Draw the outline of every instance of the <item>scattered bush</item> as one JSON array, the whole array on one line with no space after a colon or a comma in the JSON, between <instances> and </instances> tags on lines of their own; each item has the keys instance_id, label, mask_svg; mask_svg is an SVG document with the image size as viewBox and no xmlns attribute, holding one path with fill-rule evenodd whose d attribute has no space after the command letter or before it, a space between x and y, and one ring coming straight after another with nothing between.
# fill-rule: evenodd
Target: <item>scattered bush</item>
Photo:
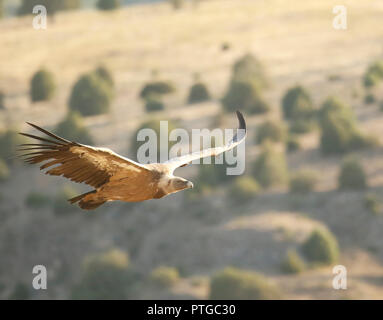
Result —
<instances>
[{"instance_id":1,"label":"scattered bush","mask_svg":"<svg viewBox=\"0 0 383 320\"><path fill-rule=\"evenodd\" d=\"M297 134L305 134L311 131L312 131L315 126L315 122L313 120L305 119L293 119L295 120L291 120L289 124L289 129L290 133Z\"/></svg>"},{"instance_id":2,"label":"scattered bush","mask_svg":"<svg viewBox=\"0 0 383 320\"><path fill-rule=\"evenodd\" d=\"M18 10L18 15L25 15L32 14L34 6L39 5L43 5L46 7L48 15L54 15L57 11L77 9L81 7L81 0L23 0Z\"/></svg>"},{"instance_id":3,"label":"scattered bush","mask_svg":"<svg viewBox=\"0 0 383 320\"><path fill-rule=\"evenodd\" d=\"M177 10L182 8L184 4L184 0L169 0L170 4L172 5L173 9Z\"/></svg>"},{"instance_id":4,"label":"scattered bush","mask_svg":"<svg viewBox=\"0 0 383 320\"><path fill-rule=\"evenodd\" d=\"M18 282L11 293L8 298L10 300L29 300L31 295L29 287L24 283Z\"/></svg>"},{"instance_id":5,"label":"scattered bush","mask_svg":"<svg viewBox=\"0 0 383 320\"><path fill-rule=\"evenodd\" d=\"M285 128L282 123L278 122L270 121L266 121L258 127L256 134L256 141L259 145L260 144L267 140L274 142L282 142L285 140L286 136L286 132Z\"/></svg>"},{"instance_id":6,"label":"scattered bush","mask_svg":"<svg viewBox=\"0 0 383 320\"><path fill-rule=\"evenodd\" d=\"M205 84L201 82L196 82L191 88L189 93L188 100L187 100L189 104L199 103L210 100L211 99L210 94Z\"/></svg>"},{"instance_id":7,"label":"scattered bush","mask_svg":"<svg viewBox=\"0 0 383 320\"><path fill-rule=\"evenodd\" d=\"M243 201L247 201L253 199L259 194L260 190L260 188L257 182L253 178L245 176L236 179L233 184L231 188L230 196L234 199L242 202Z\"/></svg>"},{"instance_id":8,"label":"scattered bush","mask_svg":"<svg viewBox=\"0 0 383 320\"><path fill-rule=\"evenodd\" d=\"M162 101L160 101L158 97L154 97L152 96L146 99L146 101L145 108L147 112L150 112L164 110L164 105Z\"/></svg>"},{"instance_id":9,"label":"scattered bush","mask_svg":"<svg viewBox=\"0 0 383 320\"><path fill-rule=\"evenodd\" d=\"M197 188L207 188L217 186L221 184L221 183L225 183L230 181L234 179L234 176L227 175L226 171L228 167L224 164L215 164L213 159L210 164L205 164L201 163L199 167L199 173L197 179Z\"/></svg>"},{"instance_id":10,"label":"scattered bush","mask_svg":"<svg viewBox=\"0 0 383 320\"><path fill-rule=\"evenodd\" d=\"M57 215L64 215L72 213L79 209L78 208L78 207L69 203L68 200L78 195L78 191L77 193L72 187L67 186L63 188L57 193L57 194L53 202L53 212Z\"/></svg>"},{"instance_id":11,"label":"scattered bush","mask_svg":"<svg viewBox=\"0 0 383 320\"><path fill-rule=\"evenodd\" d=\"M50 203L50 198L45 195L46 194L35 192L30 192L25 199L25 205L30 208L33 209L40 209L46 206Z\"/></svg>"},{"instance_id":12,"label":"scattered bush","mask_svg":"<svg viewBox=\"0 0 383 320\"><path fill-rule=\"evenodd\" d=\"M250 83L254 83L261 89L267 88L269 85L269 81L264 69L264 68L260 62L256 57L251 54L247 54L240 58L234 65L232 71L232 75L231 82Z\"/></svg>"},{"instance_id":13,"label":"scattered bush","mask_svg":"<svg viewBox=\"0 0 383 320\"><path fill-rule=\"evenodd\" d=\"M287 149L288 152L291 153L297 151L301 148L299 140L296 136L292 135L289 135L287 139L286 145Z\"/></svg>"},{"instance_id":14,"label":"scattered bush","mask_svg":"<svg viewBox=\"0 0 383 320\"><path fill-rule=\"evenodd\" d=\"M302 272L306 269L306 264L304 260L303 260L295 250L289 250L286 255L285 259L282 264L282 269L284 272L294 274Z\"/></svg>"},{"instance_id":15,"label":"scattered bush","mask_svg":"<svg viewBox=\"0 0 383 320\"><path fill-rule=\"evenodd\" d=\"M112 74L109 69L108 70L105 66L101 65L94 71L97 76L98 76L110 85L110 86L113 90L115 84L114 81Z\"/></svg>"},{"instance_id":16,"label":"scattered bush","mask_svg":"<svg viewBox=\"0 0 383 320\"><path fill-rule=\"evenodd\" d=\"M376 195L372 194L367 194L364 200L364 205L367 210L372 213L376 215L378 215L380 212L381 208L381 204L379 200Z\"/></svg>"},{"instance_id":17,"label":"scattered bush","mask_svg":"<svg viewBox=\"0 0 383 320\"><path fill-rule=\"evenodd\" d=\"M79 80L75 83L70 97L69 104L72 111L78 111L81 115L86 116L96 115L106 113L109 111L110 105L113 95L112 89L111 88L107 81L106 81L94 72L92 73L81 76Z\"/></svg>"},{"instance_id":18,"label":"scattered bush","mask_svg":"<svg viewBox=\"0 0 383 320\"><path fill-rule=\"evenodd\" d=\"M369 66L364 76L363 81L364 86L368 88L374 86L383 79L383 61L377 61L375 62Z\"/></svg>"},{"instance_id":19,"label":"scattered bush","mask_svg":"<svg viewBox=\"0 0 383 320\"><path fill-rule=\"evenodd\" d=\"M335 237L329 230L320 228L313 231L306 241L302 244L302 251L306 258L311 262L315 264L322 264L326 265L334 263L337 261L339 254L339 249L337 241Z\"/></svg>"},{"instance_id":20,"label":"scattered bush","mask_svg":"<svg viewBox=\"0 0 383 320\"><path fill-rule=\"evenodd\" d=\"M375 138L363 135L358 129L353 115L349 107L346 106L336 98L332 97L325 101L319 113L321 132L321 140L320 144L322 152L326 154L335 153L342 153L363 148L371 147L377 145L377 141Z\"/></svg>"},{"instance_id":21,"label":"scattered bush","mask_svg":"<svg viewBox=\"0 0 383 320\"><path fill-rule=\"evenodd\" d=\"M0 110L5 109L5 95L4 93L0 91Z\"/></svg>"},{"instance_id":22,"label":"scattered bush","mask_svg":"<svg viewBox=\"0 0 383 320\"><path fill-rule=\"evenodd\" d=\"M245 271L234 268L225 268L224 270L217 273L212 277L210 288L210 299L217 300L256 300L277 299L281 299L281 294L278 288L272 284L262 275L255 272Z\"/></svg>"},{"instance_id":23,"label":"scattered bush","mask_svg":"<svg viewBox=\"0 0 383 320\"><path fill-rule=\"evenodd\" d=\"M282 102L282 108L285 119L300 120L307 120L312 118L314 110L313 104L310 96L307 90L301 86L295 86L297 87L290 88L283 97Z\"/></svg>"},{"instance_id":24,"label":"scattered bush","mask_svg":"<svg viewBox=\"0 0 383 320\"><path fill-rule=\"evenodd\" d=\"M366 95L364 99L365 104L371 104L375 103L376 99L375 101L375 96L371 93L370 93Z\"/></svg>"},{"instance_id":25,"label":"scattered bush","mask_svg":"<svg viewBox=\"0 0 383 320\"><path fill-rule=\"evenodd\" d=\"M364 170L362 166L355 158L350 157L346 158L342 165L340 173L338 179L339 189L344 190L354 190L365 189L367 186L366 176Z\"/></svg>"},{"instance_id":26,"label":"scattered bush","mask_svg":"<svg viewBox=\"0 0 383 320\"><path fill-rule=\"evenodd\" d=\"M54 79L53 74L48 71L44 69L42 69L37 72L33 75L31 82L31 88L30 93L32 102L44 101L48 101L53 97L56 87Z\"/></svg>"},{"instance_id":27,"label":"scattered bush","mask_svg":"<svg viewBox=\"0 0 383 320\"><path fill-rule=\"evenodd\" d=\"M262 114L268 112L270 108L260 95L259 89L255 83L251 82L243 82L235 81L230 84L228 91L225 96L222 100L223 108L228 112L233 112L239 109L247 113L252 114Z\"/></svg>"},{"instance_id":28,"label":"scattered bush","mask_svg":"<svg viewBox=\"0 0 383 320\"><path fill-rule=\"evenodd\" d=\"M21 144L25 143L26 139L15 131L11 129L0 134L0 158L4 159L8 164L14 162L16 158L16 153L17 147Z\"/></svg>"},{"instance_id":29,"label":"scattered bush","mask_svg":"<svg viewBox=\"0 0 383 320\"><path fill-rule=\"evenodd\" d=\"M106 252L86 258L84 262L82 276L80 283L75 286L72 290L72 299L106 299L111 300L128 298L129 290L133 280L129 268L129 258L126 252L117 249L113 249Z\"/></svg>"},{"instance_id":30,"label":"scattered bush","mask_svg":"<svg viewBox=\"0 0 383 320\"><path fill-rule=\"evenodd\" d=\"M152 283L159 287L163 287L167 288L171 287L176 284L179 280L180 276L178 271L176 268L170 267L160 266L162 267L158 267L152 271L150 275L150 279Z\"/></svg>"},{"instance_id":31,"label":"scattered bush","mask_svg":"<svg viewBox=\"0 0 383 320\"><path fill-rule=\"evenodd\" d=\"M0 182L4 182L4 181L8 180L9 176L10 176L10 172L8 166L4 160L0 159Z\"/></svg>"},{"instance_id":32,"label":"scattered bush","mask_svg":"<svg viewBox=\"0 0 383 320\"><path fill-rule=\"evenodd\" d=\"M98 0L97 5L98 9L103 10L113 10L118 8L122 5L121 4L120 0Z\"/></svg>"},{"instance_id":33,"label":"scattered bush","mask_svg":"<svg viewBox=\"0 0 383 320\"><path fill-rule=\"evenodd\" d=\"M83 123L83 120L80 114L76 112L69 112L65 118L58 124L54 132L59 136L71 141L75 141L83 144L92 145L94 141L90 133Z\"/></svg>"},{"instance_id":34,"label":"scattered bush","mask_svg":"<svg viewBox=\"0 0 383 320\"><path fill-rule=\"evenodd\" d=\"M289 187L290 192L292 193L305 194L313 191L316 183L317 181L317 176L315 172L309 171L302 171L297 173L290 178Z\"/></svg>"},{"instance_id":35,"label":"scattered bush","mask_svg":"<svg viewBox=\"0 0 383 320\"><path fill-rule=\"evenodd\" d=\"M175 91L175 87L174 86L171 82L167 81L154 81L145 85L140 92L140 96L142 99L146 99L153 95L155 96L169 94L174 92Z\"/></svg>"},{"instance_id":36,"label":"scattered bush","mask_svg":"<svg viewBox=\"0 0 383 320\"><path fill-rule=\"evenodd\" d=\"M271 145L265 144L261 153L256 160L253 168L254 176L258 182L262 187L266 188L279 185L283 185L287 180L288 176L286 160L284 154L278 152L273 149Z\"/></svg>"}]
</instances>

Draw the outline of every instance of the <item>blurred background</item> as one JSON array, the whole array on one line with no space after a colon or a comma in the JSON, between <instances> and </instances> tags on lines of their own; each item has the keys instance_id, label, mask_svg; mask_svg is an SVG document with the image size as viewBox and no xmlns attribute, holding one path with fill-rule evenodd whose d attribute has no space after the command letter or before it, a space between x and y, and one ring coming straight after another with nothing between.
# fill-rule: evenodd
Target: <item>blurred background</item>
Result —
<instances>
[{"instance_id":1,"label":"blurred background","mask_svg":"<svg viewBox=\"0 0 383 320\"><path fill-rule=\"evenodd\" d=\"M347 0L347 30L333 29L333 0L189 0L156 1L80 0L0 0L0 298L5 299L311 299L383 299L383 27L383 2L376 0ZM37 169L14 159L16 145L25 141L16 131L33 132L26 121L45 127L68 139L104 147L134 159L138 145L135 138L138 128L149 127L158 130L159 120L171 120L170 128L235 128L235 109L243 110L248 123L248 137L246 141L246 173L238 177L225 175L225 165L196 165L179 169L176 173L193 181L196 188L161 199L134 204L116 202L107 204L94 211L86 212L68 204L66 199L90 189L59 178L44 175ZM49 15L46 31L32 28L32 7L37 4L46 5ZM48 269L48 290L32 289L32 267L43 264ZM340 264L347 268L347 290L333 290L333 267Z\"/></svg>"}]
</instances>

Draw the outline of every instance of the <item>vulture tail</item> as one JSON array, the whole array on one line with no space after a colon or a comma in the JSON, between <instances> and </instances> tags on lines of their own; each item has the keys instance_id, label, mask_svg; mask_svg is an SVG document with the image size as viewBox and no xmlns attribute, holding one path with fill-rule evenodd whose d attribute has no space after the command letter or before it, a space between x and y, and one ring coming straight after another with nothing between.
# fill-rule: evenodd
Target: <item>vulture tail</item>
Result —
<instances>
[{"instance_id":1,"label":"vulture tail","mask_svg":"<svg viewBox=\"0 0 383 320\"><path fill-rule=\"evenodd\" d=\"M80 202L77 204L81 207L80 208L87 210L91 210L95 209L100 206L106 202L105 200L93 199L90 196L89 198L91 199L84 199L84 197L88 196L88 195L96 193L96 189L92 191L88 192L75 197L68 200L71 204L73 204L77 202Z\"/></svg>"}]
</instances>

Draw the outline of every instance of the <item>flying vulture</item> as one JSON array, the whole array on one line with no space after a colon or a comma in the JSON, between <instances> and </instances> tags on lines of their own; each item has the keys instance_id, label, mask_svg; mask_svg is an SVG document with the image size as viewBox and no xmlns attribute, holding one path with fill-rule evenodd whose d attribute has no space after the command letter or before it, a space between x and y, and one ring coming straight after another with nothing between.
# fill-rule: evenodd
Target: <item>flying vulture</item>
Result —
<instances>
[{"instance_id":1,"label":"flying vulture","mask_svg":"<svg viewBox=\"0 0 383 320\"><path fill-rule=\"evenodd\" d=\"M78 203L82 209L91 210L96 208L108 201L113 201L117 200L129 202L137 202L152 199L158 199L170 194L193 187L193 183L183 178L172 175L175 169L186 165L197 159L215 156L232 149L246 139L246 124L242 114L237 110L237 116L239 123L239 129L232 139L226 146L210 148L173 158L163 163L141 164L121 156L106 148L97 148L64 139L50 132L31 123L27 123L49 137L42 137L24 133L19 134L38 140L40 143L28 144L22 144L20 151L29 151L22 155L27 163L34 164L44 162L39 170L50 168L45 173L50 175L63 176L77 183L85 183L95 189L68 200L71 204Z\"/></svg>"}]
</instances>

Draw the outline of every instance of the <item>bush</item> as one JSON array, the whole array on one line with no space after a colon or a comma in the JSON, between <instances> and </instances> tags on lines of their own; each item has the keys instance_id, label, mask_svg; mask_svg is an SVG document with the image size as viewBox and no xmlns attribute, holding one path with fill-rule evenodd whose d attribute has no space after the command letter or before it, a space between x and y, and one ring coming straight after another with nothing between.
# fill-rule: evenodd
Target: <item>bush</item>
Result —
<instances>
[{"instance_id":1,"label":"bush","mask_svg":"<svg viewBox=\"0 0 383 320\"><path fill-rule=\"evenodd\" d=\"M72 290L72 299L108 299L112 300L119 299L124 299L128 298L129 288L133 280L130 272L129 271L129 258L126 252L117 249L113 249L106 252L86 258L84 262L80 283L75 286Z\"/></svg>"},{"instance_id":2,"label":"bush","mask_svg":"<svg viewBox=\"0 0 383 320\"><path fill-rule=\"evenodd\" d=\"M230 84L228 91L225 96L222 100L223 108L228 112L233 112L239 109L247 113L252 114L262 114L268 112L270 108L264 100L260 97L259 89L255 83L251 82L243 82L235 81Z\"/></svg>"},{"instance_id":3,"label":"bush","mask_svg":"<svg viewBox=\"0 0 383 320\"><path fill-rule=\"evenodd\" d=\"M264 68L260 62L256 57L251 54L246 54L237 61L235 63L233 67L232 72L231 82L236 82L255 83L261 89L267 88L269 85L269 81L264 69Z\"/></svg>"},{"instance_id":4,"label":"bush","mask_svg":"<svg viewBox=\"0 0 383 320\"><path fill-rule=\"evenodd\" d=\"M365 189L367 186L366 176L363 168L361 164L354 158L350 158L345 159L342 165L340 173L338 179L339 189L344 190L354 190Z\"/></svg>"},{"instance_id":5,"label":"bush","mask_svg":"<svg viewBox=\"0 0 383 320\"><path fill-rule=\"evenodd\" d=\"M83 123L83 120L80 114L76 112L69 112L65 118L65 119L60 122L55 129L55 133L60 136L68 140L77 142L89 145L92 145L94 141L90 134L90 133Z\"/></svg>"},{"instance_id":6,"label":"bush","mask_svg":"<svg viewBox=\"0 0 383 320\"><path fill-rule=\"evenodd\" d=\"M290 88L283 97L282 102L282 108L283 114L285 119L291 119L296 121L299 120L308 120L312 118L314 110L313 104L310 96L307 90L301 86L295 86L297 87Z\"/></svg>"},{"instance_id":7,"label":"bush","mask_svg":"<svg viewBox=\"0 0 383 320\"><path fill-rule=\"evenodd\" d=\"M307 240L303 243L302 247L302 251L306 258L311 262L315 264L322 264L326 265L334 263L338 260L339 253L339 249L337 241L335 237L329 230L325 229L318 229L313 231Z\"/></svg>"},{"instance_id":8,"label":"bush","mask_svg":"<svg viewBox=\"0 0 383 320\"><path fill-rule=\"evenodd\" d=\"M9 176L10 176L10 172L8 166L4 160L0 159L0 182L4 182L4 181L8 180Z\"/></svg>"},{"instance_id":9,"label":"bush","mask_svg":"<svg viewBox=\"0 0 383 320\"><path fill-rule=\"evenodd\" d=\"M33 75L31 82L31 88L30 93L32 102L44 101L48 101L53 97L56 87L54 79L53 74L48 71L44 69L42 69L37 72Z\"/></svg>"},{"instance_id":10,"label":"bush","mask_svg":"<svg viewBox=\"0 0 383 320\"><path fill-rule=\"evenodd\" d=\"M286 160L284 154L278 152L274 150L271 145L267 144L263 147L262 152L257 158L254 164L253 170L254 176L260 185L265 188L284 184L287 180L288 177Z\"/></svg>"},{"instance_id":11,"label":"bush","mask_svg":"<svg viewBox=\"0 0 383 320\"><path fill-rule=\"evenodd\" d=\"M101 65L94 71L96 75L102 79L109 84L112 89L114 89L114 80L112 74L109 69L108 70L105 66Z\"/></svg>"},{"instance_id":12,"label":"bush","mask_svg":"<svg viewBox=\"0 0 383 320\"><path fill-rule=\"evenodd\" d=\"M376 215L378 215L380 212L381 208L381 204L379 200L376 195L372 194L369 194L365 196L364 203L365 208L370 212Z\"/></svg>"},{"instance_id":13,"label":"bush","mask_svg":"<svg viewBox=\"0 0 383 320\"><path fill-rule=\"evenodd\" d=\"M25 205L30 208L33 209L38 209L42 208L46 206L50 203L50 199L45 194L36 192L30 192L25 199Z\"/></svg>"},{"instance_id":14,"label":"bush","mask_svg":"<svg viewBox=\"0 0 383 320\"><path fill-rule=\"evenodd\" d=\"M363 81L364 86L368 88L368 87L372 87L374 86L383 79L383 61L377 61L375 62L369 66L364 76Z\"/></svg>"},{"instance_id":15,"label":"bush","mask_svg":"<svg viewBox=\"0 0 383 320\"><path fill-rule=\"evenodd\" d=\"M25 143L26 139L15 131L11 129L0 134L0 158L4 159L7 163L11 163L15 161L16 157L16 150L19 145Z\"/></svg>"},{"instance_id":16,"label":"bush","mask_svg":"<svg viewBox=\"0 0 383 320\"><path fill-rule=\"evenodd\" d=\"M140 130L145 129L153 129L156 134L157 140L156 145L157 143L157 158L159 161L160 157L160 153L163 152L168 152L168 154L171 148L176 142L172 141L168 141L168 148L164 150L164 142L163 140L161 144L160 125L160 121L158 120L153 119L143 123L136 131L133 135L132 137L131 144L131 152L136 155L136 160L137 158L137 154L138 150L142 145L148 143L144 141L137 141L137 136ZM168 124L168 133L177 128L177 126L175 122L169 121Z\"/></svg>"},{"instance_id":17,"label":"bush","mask_svg":"<svg viewBox=\"0 0 383 320\"><path fill-rule=\"evenodd\" d=\"M176 284L179 280L179 273L177 269L172 267L168 267L163 266L159 267L158 267L152 271L150 275L150 279L152 283L159 287L163 287L167 288L171 287Z\"/></svg>"},{"instance_id":18,"label":"bush","mask_svg":"<svg viewBox=\"0 0 383 320\"><path fill-rule=\"evenodd\" d=\"M98 0L97 5L98 9L103 10L113 10L118 8L122 5L121 4L120 0Z\"/></svg>"},{"instance_id":19,"label":"bush","mask_svg":"<svg viewBox=\"0 0 383 320\"><path fill-rule=\"evenodd\" d=\"M171 82L167 81L154 81L145 85L140 92L140 96L142 99L146 99L153 95L155 96L169 94L174 92L175 91L175 87L174 86Z\"/></svg>"},{"instance_id":20,"label":"bush","mask_svg":"<svg viewBox=\"0 0 383 320\"><path fill-rule=\"evenodd\" d=\"M321 132L321 140L320 144L322 152L326 154L337 153L342 153L354 150L376 146L378 141L375 138L363 135L358 129L353 115L349 107L346 106L336 98L332 97L325 101L319 113Z\"/></svg>"},{"instance_id":21,"label":"bush","mask_svg":"<svg viewBox=\"0 0 383 320\"><path fill-rule=\"evenodd\" d=\"M375 101L375 96L371 93L370 93L366 95L364 99L365 104L371 104L375 103L376 99Z\"/></svg>"},{"instance_id":22,"label":"bush","mask_svg":"<svg viewBox=\"0 0 383 320\"><path fill-rule=\"evenodd\" d=\"M282 123L278 122L270 121L266 121L258 127L256 134L256 141L259 145L260 144L267 140L274 142L282 142L285 140L286 136L286 132L285 128Z\"/></svg>"},{"instance_id":23,"label":"bush","mask_svg":"<svg viewBox=\"0 0 383 320\"><path fill-rule=\"evenodd\" d=\"M259 194L260 190L260 188L258 184L253 178L245 176L236 179L233 184L231 188L230 195L234 199L240 201L247 201L253 199Z\"/></svg>"},{"instance_id":24,"label":"bush","mask_svg":"<svg viewBox=\"0 0 383 320\"><path fill-rule=\"evenodd\" d=\"M146 111L149 112L164 110L165 107L164 106L163 102L159 100L160 99L152 96L149 98L147 98L145 106Z\"/></svg>"},{"instance_id":25,"label":"bush","mask_svg":"<svg viewBox=\"0 0 383 320\"><path fill-rule=\"evenodd\" d=\"M43 5L46 7L48 15L52 15L54 14L58 11L76 9L80 8L81 4L81 0L23 0L21 5L18 10L18 14L21 15L25 15L32 14L33 8L34 6L39 5Z\"/></svg>"},{"instance_id":26,"label":"bush","mask_svg":"<svg viewBox=\"0 0 383 320\"><path fill-rule=\"evenodd\" d=\"M8 298L10 300L29 300L31 295L29 287L24 283L18 282L11 293Z\"/></svg>"},{"instance_id":27,"label":"bush","mask_svg":"<svg viewBox=\"0 0 383 320\"><path fill-rule=\"evenodd\" d=\"M305 194L310 192L314 190L315 185L317 181L317 176L315 172L309 171L302 171L297 173L290 178L289 187L290 192L292 193Z\"/></svg>"},{"instance_id":28,"label":"bush","mask_svg":"<svg viewBox=\"0 0 383 320\"><path fill-rule=\"evenodd\" d=\"M281 294L278 288L272 284L262 275L256 272L244 271L234 268L229 267L215 274L212 278L210 288L210 299L215 300L256 300L277 299L281 299Z\"/></svg>"},{"instance_id":29,"label":"bush","mask_svg":"<svg viewBox=\"0 0 383 320\"><path fill-rule=\"evenodd\" d=\"M77 193L72 187L66 186L59 191L55 197L53 203L53 212L57 215L64 215L72 213L79 209L77 207L73 205L72 205L67 201L70 199L78 195L78 191Z\"/></svg>"},{"instance_id":30,"label":"bush","mask_svg":"<svg viewBox=\"0 0 383 320\"><path fill-rule=\"evenodd\" d=\"M189 94L187 102L190 104L198 103L210 100L211 98L210 94L205 84L201 82L196 82L191 88Z\"/></svg>"},{"instance_id":31,"label":"bush","mask_svg":"<svg viewBox=\"0 0 383 320\"><path fill-rule=\"evenodd\" d=\"M79 80L75 83L70 97L69 104L72 111L78 111L81 115L86 116L96 115L106 113L109 111L110 105L113 95L112 89L108 83L98 75L95 72L81 76Z\"/></svg>"},{"instance_id":32,"label":"bush","mask_svg":"<svg viewBox=\"0 0 383 320\"><path fill-rule=\"evenodd\" d=\"M297 151L301 148L299 140L296 136L292 135L289 135L287 139L286 145L287 149L288 152L291 153Z\"/></svg>"},{"instance_id":33,"label":"bush","mask_svg":"<svg viewBox=\"0 0 383 320\"><path fill-rule=\"evenodd\" d=\"M4 93L0 91L0 110L5 109L5 95Z\"/></svg>"},{"instance_id":34,"label":"bush","mask_svg":"<svg viewBox=\"0 0 383 320\"><path fill-rule=\"evenodd\" d=\"M306 269L306 266L305 262L299 255L295 250L289 250L286 255L285 259L282 264L282 271L292 274L300 273Z\"/></svg>"},{"instance_id":35,"label":"bush","mask_svg":"<svg viewBox=\"0 0 383 320\"><path fill-rule=\"evenodd\" d=\"M315 124L313 120L305 119L293 119L295 120L291 120L289 124L289 129L290 133L299 134L304 134L309 132L312 131L315 126Z\"/></svg>"},{"instance_id":36,"label":"bush","mask_svg":"<svg viewBox=\"0 0 383 320\"><path fill-rule=\"evenodd\" d=\"M184 0L169 0L170 4L172 5L173 9L177 10L182 8L184 4Z\"/></svg>"}]
</instances>

